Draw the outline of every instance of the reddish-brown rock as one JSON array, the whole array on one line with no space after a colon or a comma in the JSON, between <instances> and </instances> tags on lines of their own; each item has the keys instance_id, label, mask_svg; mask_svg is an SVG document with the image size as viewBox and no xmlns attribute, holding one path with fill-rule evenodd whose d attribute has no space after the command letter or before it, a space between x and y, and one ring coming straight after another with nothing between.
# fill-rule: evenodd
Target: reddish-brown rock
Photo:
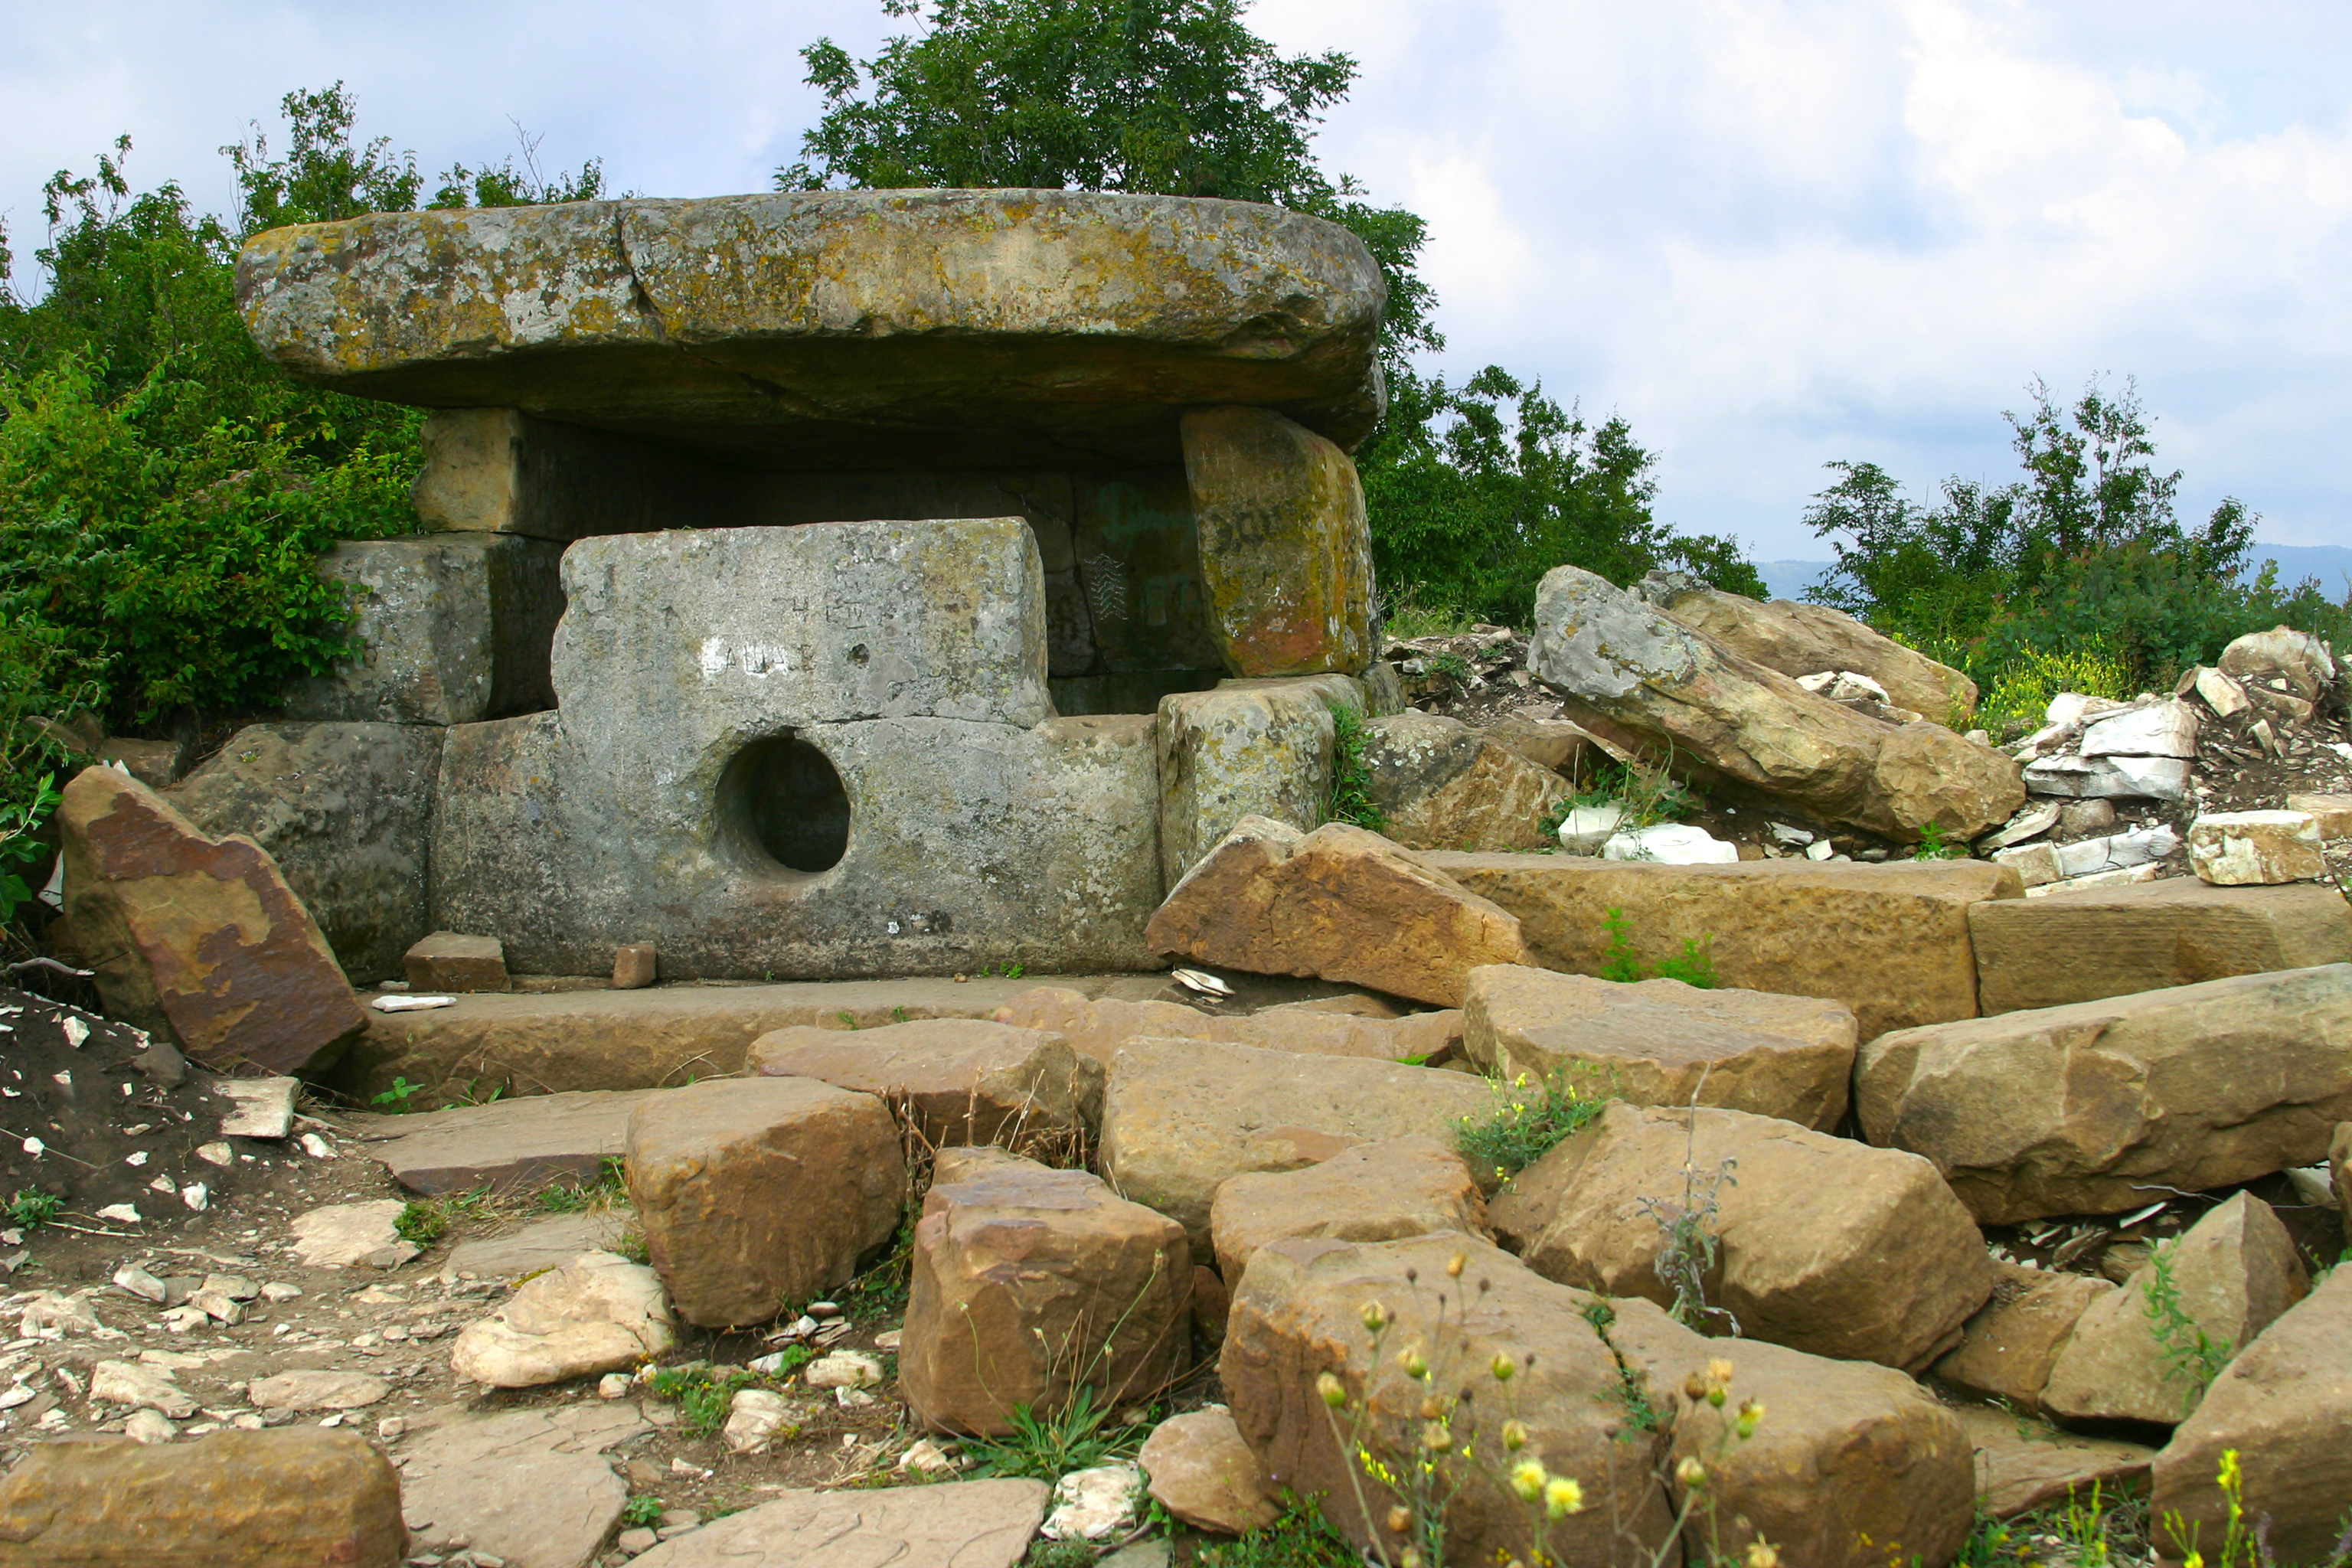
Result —
<instances>
[{"instance_id":1,"label":"reddish-brown rock","mask_svg":"<svg viewBox=\"0 0 2352 1568\"><path fill-rule=\"evenodd\" d=\"M803 1026L772 1032L753 1042L749 1060L761 1076L808 1078L875 1095L901 1095L925 1138L936 1146L994 1142L1024 1149L1061 1142L1099 1117L1104 1065L1076 1053L1059 1035L981 1019L918 1020L853 1032Z\"/></svg>"},{"instance_id":2,"label":"reddish-brown rock","mask_svg":"<svg viewBox=\"0 0 2352 1568\"><path fill-rule=\"evenodd\" d=\"M1216 1016L1175 1002L1088 997L1066 987L1041 986L1017 996L992 1015L995 1022L1061 1035L1074 1050L1107 1067L1121 1046L1136 1038L1194 1038L1298 1053L1421 1061L1436 1056L1461 1039L1463 1016L1459 1009L1442 1009L1390 1018L1339 1012L1309 1005L1286 1005L1241 1016Z\"/></svg>"},{"instance_id":3,"label":"reddish-brown rock","mask_svg":"<svg viewBox=\"0 0 2352 1568\"><path fill-rule=\"evenodd\" d=\"M2117 1289L2110 1281L2076 1274L2046 1271L2015 1264L1999 1264L1993 1297L1966 1324L1961 1343L1935 1363L1936 1374L1957 1387L2001 1400L2019 1409L2037 1413L2053 1368L2084 1311Z\"/></svg>"},{"instance_id":4,"label":"reddish-brown rock","mask_svg":"<svg viewBox=\"0 0 2352 1568\"><path fill-rule=\"evenodd\" d=\"M1289 1237L1318 1237L1362 1242L1386 1241L1444 1231L1485 1234L1485 1205L1478 1187L1454 1146L1431 1136L1419 1135L1354 1146L1315 1165L1291 1172L1243 1173L1228 1179L1216 1189L1209 1220L1220 1275L1229 1283L1238 1282L1250 1256L1264 1244Z\"/></svg>"}]
</instances>

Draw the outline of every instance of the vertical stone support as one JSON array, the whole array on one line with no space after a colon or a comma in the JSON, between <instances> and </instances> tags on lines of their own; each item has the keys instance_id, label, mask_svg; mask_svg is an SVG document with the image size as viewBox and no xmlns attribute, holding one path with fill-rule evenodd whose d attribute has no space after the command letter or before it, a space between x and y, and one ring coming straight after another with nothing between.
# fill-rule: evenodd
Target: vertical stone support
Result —
<instances>
[{"instance_id":1,"label":"vertical stone support","mask_svg":"<svg viewBox=\"0 0 2352 1568\"><path fill-rule=\"evenodd\" d=\"M1319 824L1330 788L1335 740L1331 707L1343 704L1361 710L1366 700L1360 683L1346 676L1328 675L1305 679L1228 681L1213 690L1169 695L1159 705L1156 734L1160 788L1160 838L1163 881L1171 889L1245 815L1264 816L1307 832Z\"/></svg>"}]
</instances>

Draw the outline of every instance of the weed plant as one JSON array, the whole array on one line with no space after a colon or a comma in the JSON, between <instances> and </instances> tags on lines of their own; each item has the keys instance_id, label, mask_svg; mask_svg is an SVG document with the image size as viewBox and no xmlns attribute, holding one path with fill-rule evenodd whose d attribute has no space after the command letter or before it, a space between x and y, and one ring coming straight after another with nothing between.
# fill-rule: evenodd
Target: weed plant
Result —
<instances>
[{"instance_id":1,"label":"weed plant","mask_svg":"<svg viewBox=\"0 0 2352 1568\"><path fill-rule=\"evenodd\" d=\"M1334 751L1330 789L1322 821L1350 824L1375 832L1385 832L1389 823L1370 796L1371 775L1365 759L1365 729L1362 712L1349 704L1335 704L1330 709L1334 728Z\"/></svg>"},{"instance_id":2,"label":"weed plant","mask_svg":"<svg viewBox=\"0 0 2352 1568\"><path fill-rule=\"evenodd\" d=\"M2209 1387L2229 1363L2233 1350L2228 1343L2212 1340L2186 1308L2175 1278L2179 1239L2158 1243L2151 1253L2143 1305L2154 1338L2166 1362L2166 1381L2185 1384L2183 1415L2192 1413Z\"/></svg>"},{"instance_id":3,"label":"weed plant","mask_svg":"<svg viewBox=\"0 0 2352 1568\"><path fill-rule=\"evenodd\" d=\"M1038 1411L1024 1405L1010 1412L1013 1432L1003 1437L966 1439L964 1450L977 1461L975 1476L1040 1479L1051 1484L1067 1474L1133 1455L1150 1432L1149 1425L1111 1426L1112 1410L1089 1388L1082 1386L1060 1411Z\"/></svg>"},{"instance_id":4,"label":"weed plant","mask_svg":"<svg viewBox=\"0 0 2352 1568\"><path fill-rule=\"evenodd\" d=\"M1569 1068L1555 1068L1538 1085L1522 1072L1508 1085L1494 1080L1495 1109L1485 1118L1462 1117L1456 1126L1456 1146L1474 1171L1492 1171L1496 1181L1507 1180L1599 1117L1610 1096L1588 1093L1570 1082Z\"/></svg>"},{"instance_id":5,"label":"weed plant","mask_svg":"<svg viewBox=\"0 0 2352 1568\"><path fill-rule=\"evenodd\" d=\"M1599 977L1617 983L1636 983L1647 978L1675 979L1699 989L1713 989L1721 984L1711 959L1712 932L1684 940L1683 952L1661 960L1645 973L1630 941L1630 923L1619 908L1607 909L1602 924L1611 938Z\"/></svg>"},{"instance_id":6,"label":"weed plant","mask_svg":"<svg viewBox=\"0 0 2352 1568\"><path fill-rule=\"evenodd\" d=\"M407 1202L394 1221L394 1229L404 1238L422 1248L438 1241L457 1217L479 1215L488 1206L492 1195L490 1187L485 1185L468 1191Z\"/></svg>"},{"instance_id":7,"label":"weed plant","mask_svg":"<svg viewBox=\"0 0 2352 1568\"><path fill-rule=\"evenodd\" d=\"M11 1226L26 1231L35 1230L53 1221L63 1207L63 1200L59 1196L37 1189L19 1189L5 1205L5 1217Z\"/></svg>"},{"instance_id":8,"label":"weed plant","mask_svg":"<svg viewBox=\"0 0 2352 1568\"><path fill-rule=\"evenodd\" d=\"M595 1174L587 1182L575 1184L555 1184L540 1191L534 1197L534 1206L544 1213L583 1213L617 1202L625 1194L625 1173L623 1159L609 1156L602 1161Z\"/></svg>"},{"instance_id":9,"label":"weed plant","mask_svg":"<svg viewBox=\"0 0 2352 1568\"><path fill-rule=\"evenodd\" d=\"M624 1504L620 1516L621 1525L630 1528L650 1528L657 1524L666 1510L664 1500L656 1497L638 1496L628 1499Z\"/></svg>"}]
</instances>

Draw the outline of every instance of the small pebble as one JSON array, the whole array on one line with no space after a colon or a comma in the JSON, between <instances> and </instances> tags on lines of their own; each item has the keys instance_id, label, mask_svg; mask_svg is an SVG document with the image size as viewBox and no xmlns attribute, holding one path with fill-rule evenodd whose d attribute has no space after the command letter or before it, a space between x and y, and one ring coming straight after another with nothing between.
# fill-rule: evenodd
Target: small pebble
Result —
<instances>
[{"instance_id":1,"label":"small pebble","mask_svg":"<svg viewBox=\"0 0 2352 1568\"><path fill-rule=\"evenodd\" d=\"M606 1374L600 1379L597 1388L598 1398L605 1400L614 1400L625 1397L633 1385L631 1378L625 1373L614 1373Z\"/></svg>"}]
</instances>

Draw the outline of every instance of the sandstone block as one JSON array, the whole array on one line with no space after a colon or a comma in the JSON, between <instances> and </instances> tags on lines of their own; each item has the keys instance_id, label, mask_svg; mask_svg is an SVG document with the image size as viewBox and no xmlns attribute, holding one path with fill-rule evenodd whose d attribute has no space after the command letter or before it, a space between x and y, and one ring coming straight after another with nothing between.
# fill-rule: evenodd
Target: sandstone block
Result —
<instances>
[{"instance_id":1,"label":"sandstone block","mask_svg":"<svg viewBox=\"0 0 2352 1568\"><path fill-rule=\"evenodd\" d=\"M981 1019L916 1020L853 1033L806 1026L776 1031L752 1043L750 1060L752 1070L761 1076L806 1078L879 1097L899 1092L924 1137L935 1146L999 1143L1020 1149L1059 1142L1099 1117L1104 1066L1090 1057L1081 1057L1058 1035Z\"/></svg>"},{"instance_id":2,"label":"sandstone block","mask_svg":"<svg viewBox=\"0 0 2352 1568\"><path fill-rule=\"evenodd\" d=\"M2311 815L2324 842L2352 837L2352 795L2296 792L2286 796L2286 809Z\"/></svg>"},{"instance_id":3,"label":"sandstone block","mask_svg":"<svg viewBox=\"0 0 2352 1568\"><path fill-rule=\"evenodd\" d=\"M2086 1309L2053 1366L2042 1398L2051 1413L2074 1419L2126 1419L2171 1425L2191 1413L2199 1404L2204 1381L2218 1366L2200 1367L2196 1336L2204 1335L2217 1358L2232 1357L2308 1292L2308 1279L2290 1237L2269 1206L2243 1191L2209 1213L2176 1241L2168 1241L2120 1289Z\"/></svg>"},{"instance_id":4,"label":"sandstone block","mask_svg":"<svg viewBox=\"0 0 2352 1568\"><path fill-rule=\"evenodd\" d=\"M613 988L616 990L640 989L656 984L657 966L657 950L653 943L633 943L621 946L615 952L612 978Z\"/></svg>"},{"instance_id":5,"label":"sandstone block","mask_svg":"<svg viewBox=\"0 0 2352 1568\"><path fill-rule=\"evenodd\" d=\"M454 1556L461 1541L476 1552L500 1558L511 1568L588 1568L618 1521L629 1490L607 1454L648 1429L633 1404L591 1404L520 1409L488 1415L459 1415L411 1437L401 1454L404 1507L413 1517L432 1521L418 1527L418 1546L433 1555Z\"/></svg>"},{"instance_id":6,"label":"sandstone block","mask_svg":"<svg viewBox=\"0 0 2352 1568\"><path fill-rule=\"evenodd\" d=\"M1174 889L1149 924L1147 938L1159 951L1257 973L1307 975L1359 984L1444 1007L1461 1004L1468 971L1483 963L1523 962L1517 921L1433 868L1429 861L1365 829L1332 823L1303 837L1264 818L1245 818Z\"/></svg>"},{"instance_id":7,"label":"sandstone block","mask_svg":"<svg viewBox=\"0 0 2352 1568\"><path fill-rule=\"evenodd\" d=\"M418 992L503 992L509 987L501 943L496 937L470 935L449 931L435 931L412 945L403 958L406 978L412 989Z\"/></svg>"},{"instance_id":8,"label":"sandstone block","mask_svg":"<svg viewBox=\"0 0 2352 1568\"><path fill-rule=\"evenodd\" d=\"M1999 1264L1994 1295L1966 1324L1962 1342L1935 1363L1935 1373L1948 1383L2029 1412L2038 1412L2053 1367L2085 1310L2117 1289L2111 1282L2081 1275L2043 1270L2013 1264Z\"/></svg>"},{"instance_id":9,"label":"sandstone block","mask_svg":"<svg viewBox=\"0 0 2352 1568\"><path fill-rule=\"evenodd\" d=\"M2155 1460L2149 1505L2158 1560L2176 1565L2194 1548L2218 1558L2217 1544L2224 1540L2230 1513L2218 1481L2224 1452L2237 1453L2247 1524L2261 1531L2268 1551L2284 1562L2324 1562L2339 1544L2345 1500L2352 1497L2352 1447L2342 1439L2352 1415L2352 1370L2344 1351L2352 1342L2352 1270L2338 1267L2323 1285L2276 1320L2225 1369Z\"/></svg>"},{"instance_id":10,"label":"sandstone block","mask_svg":"<svg viewBox=\"0 0 2352 1568\"><path fill-rule=\"evenodd\" d=\"M2103 1500L2146 1494L2154 1450L2138 1443L2081 1436L2049 1427L2034 1428L2006 1410L1966 1405L1953 1410L1975 1448L1979 1510L1994 1520L2010 1520L2053 1504L2086 1503L2095 1488Z\"/></svg>"},{"instance_id":11,"label":"sandstone block","mask_svg":"<svg viewBox=\"0 0 2352 1568\"><path fill-rule=\"evenodd\" d=\"M394 1268L417 1256L418 1247L399 1235L394 1225L405 1205L398 1199L388 1199L318 1207L294 1217L290 1224L295 1257L306 1266L318 1268Z\"/></svg>"},{"instance_id":12,"label":"sandstone block","mask_svg":"<svg viewBox=\"0 0 2352 1568\"><path fill-rule=\"evenodd\" d=\"M2194 708L2176 699L2141 704L2092 720L2084 727L2079 749L2084 757L2127 756L2191 758L2197 754L2198 721Z\"/></svg>"},{"instance_id":13,"label":"sandstone block","mask_svg":"<svg viewBox=\"0 0 2352 1568\"><path fill-rule=\"evenodd\" d=\"M1519 1174L1489 1209L1496 1232L1544 1277L1610 1296L1639 1296L1670 1307L1675 1294L1655 1270L1664 1238L1657 1205L1683 1206L1713 1194L1719 1258L1706 1283L1708 1305L1730 1313L1744 1336L1839 1359L1870 1361L1906 1370L1919 1368L1958 1342L1964 1323L1994 1289L1994 1272L1977 1227L1928 1163L1811 1131L1790 1122L1729 1110L1641 1108L1617 1103ZM1835 1206L1812 1201L1824 1191L1841 1194Z\"/></svg>"},{"instance_id":14,"label":"sandstone block","mask_svg":"<svg viewBox=\"0 0 2352 1568\"><path fill-rule=\"evenodd\" d=\"M1201 1041L1137 1040L1123 1047L1112 1064L1106 1097L1097 1167L1120 1193L1182 1223L1202 1257L1209 1253L1212 1200L1222 1183L1244 1173L1292 1171L1317 1164L1357 1143L1422 1135L1450 1142L1458 1120L1489 1111L1493 1097L1485 1081L1454 1072L1369 1060L1297 1054Z\"/></svg>"},{"instance_id":15,"label":"sandstone block","mask_svg":"<svg viewBox=\"0 0 2352 1568\"><path fill-rule=\"evenodd\" d=\"M1549 573L1538 588L1528 665L1538 677L1643 743L1693 761L1739 783L1801 803L1824 818L1909 840L1931 823L1955 837L1971 838L2009 817L2025 799L2016 763L2003 753L1965 740L1938 724L1894 725L1864 717L1735 652L1578 567L1564 566Z\"/></svg>"},{"instance_id":16,"label":"sandstone block","mask_svg":"<svg viewBox=\"0 0 2352 1568\"><path fill-rule=\"evenodd\" d=\"M1461 1040L1462 1014L1445 1008L1390 1018L1287 1005L1244 1016L1216 1016L1178 1003L1088 997L1066 987L1038 986L1019 995L990 1015L996 1022L1060 1034L1077 1053L1107 1068L1123 1045L1135 1038L1194 1038L1308 1054L1360 1057L1419 1063L1439 1055Z\"/></svg>"},{"instance_id":17,"label":"sandstone block","mask_svg":"<svg viewBox=\"0 0 2352 1568\"><path fill-rule=\"evenodd\" d=\"M578 1256L568 1265L529 1279L491 1317L467 1325L458 1335L452 1351L452 1368L457 1376L493 1387L528 1387L633 1368L672 1349L677 1339L660 1280L653 1269L629 1263L613 1253L592 1251Z\"/></svg>"},{"instance_id":18,"label":"sandstone block","mask_svg":"<svg viewBox=\"0 0 2352 1568\"><path fill-rule=\"evenodd\" d=\"M1051 1169L995 1149L944 1150L915 1233L913 1273L900 1359L900 1384L910 1408L935 1429L987 1435L1010 1433L1015 1409L1057 1414L1085 1387L1099 1406L1150 1396L1181 1372L1189 1345L1192 1259L1182 1226L1115 1194L1101 1179L1081 1171Z\"/></svg>"},{"instance_id":19,"label":"sandstone block","mask_svg":"<svg viewBox=\"0 0 2352 1568\"><path fill-rule=\"evenodd\" d=\"M1506 713L1484 727L1485 737L1538 766L1572 780L1580 774L1584 761L1593 751L1592 737L1571 722Z\"/></svg>"},{"instance_id":20,"label":"sandstone block","mask_svg":"<svg viewBox=\"0 0 2352 1568\"><path fill-rule=\"evenodd\" d=\"M730 1515L662 1542L632 1561L645 1568L884 1568L887 1565L942 1564L959 1568L1017 1568L1045 1513L1049 1489L1043 1481L992 1479L887 1489L825 1491L788 1489L777 1500Z\"/></svg>"},{"instance_id":21,"label":"sandstone block","mask_svg":"<svg viewBox=\"0 0 2352 1568\"><path fill-rule=\"evenodd\" d=\"M208 761L163 797L202 831L215 837L242 833L275 859L292 892L314 916L345 974L356 984L398 976L406 947L430 930L427 873L434 789L445 731L434 725L367 723L257 724L240 730Z\"/></svg>"},{"instance_id":22,"label":"sandstone block","mask_svg":"<svg viewBox=\"0 0 2352 1568\"><path fill-rule=\"evenodd\" d=\"M2190 764L2184 759L2120 755L2092 758L2072 755L2044 758L2027 766L2022 773L2026 788L2034 795L2080 799L2149 798L2177 802L2188 799Z\"/></svg>"},{"instance_id":23,"label":"sandstone block","mask_svg":"<svg viewBox=\"0 0 2352 1568\"><path fill-rule=\"evenodd\" d=\"M1480 850L1533 849L1544 847L1543 818L1570 792L1566 780L1453 719L1410 710L1366 725L1363 749L1371 800L1386 818L1386 835L1407 848Z\"/></svg>"},{"instance_id":24,"label":"sandstone block","mask_svg":"<svg viewBox=\"0 0 2352 1568\"><path fill-rule=\"evenodd\" d=\"M247 1386L247 1397L257 1409L279 1409L308 1413L324 1410L358 1410L381 1403L392 1392L392 1384L384 1378L369 1373L318 1370L298 1370L252 1381Z\"/></svg>"},{"instance_id":25,"label":"sandstone block","mask_svg":"<svg viewBox=\"0 0 2352 1568\"><path fill-rule=\"evenodd\" d=\"M2189 856L2191 868L2206 882L2226 886L2282 884L2324 877L2326 872L2317 825L2310 814L2284 810L2200 814L2191 823L2189 835Z\"/></svg>"},{"instance_id":26,"label":"sandstone block","mask_svg":"<svg viewBox=\"0 0 2352 1568\"><path fill-rule=\"evenodd\" d=\"M1518 918L1532 963L1573 973L1599 974L1609 961L1609 911L1622 910L1628 944L1645 967L1682 952L1685 942L1711 938L1711 960L1723 987L1832 999L1853 1009L1864 1041L1885 1030L1977 1016L1977 979L1969 910L1984 900L2018 899L2023 890L2013 871L1980 861L1841 863L1781 860L1686 868L1554 856L1433 854L1427 863Z\"/></svg>"},{"instance_id":27,"label":"sandstone block","mask_svg":"<svg viewBox=\"0 0 2352 1568\"><path fill-rule=\"evenodd\" d=\"M1249 1258L1258 1248L1276 1240L1299 1237L1375 1243L1447 1231L1476 1236L1486 1233L1486 1210L1478 1186L1451 1143L1425 1134L1355 1145L1317 1164L1289 1172L1241 1173L1218 1184L1211 1207L1210 1226L1218 1272L1228 1286L1238 1283Z\"/></svg>"},{"instance_id":28,"label":"sandstone block","mask_svg":"<svg viewBox=\"0 0 2352 1568\"><path fill-rule=\"evenodd\" d=\"M1319 821L1330 784L1334 736L1330 709L1336 705L1364 706L1360 689L1354 681L1337 676L1305 679L1235 682L1207 691L1173 694L1160 700L1155 722L1160 799L1160 851L1165 885L1174 887L1240 820L1250 816L1265 816L1303 832Z\"/></svg>"},{"instance_id":29,"label":"sandstone block","mask_svg":"<svg viewBox=\"0 0 2352 1568\"><path fill-rule=\"evenodd\" d=\"M625 1207L615 1205L580 1212L553 1214L492 1235L473 1237L451 1247L443 1264L448 1273L509 1284L568 1266L583 1253L611 1250L620 1243L635 1218Z\"/></svg>"},{"instance_id":30,"label":"sandstone block","mask_svg":"<svg viewBox=\"0 0 2352 1568\"><path fill-rule=\"evenodd\" d=\"M1838 1002L1735 989L1699 989L1671 978L1625 984L1517 965L1496 965L1473 971L1465 1008L1465 1052L1472 1062L1508 1082L1525 1077L1538 1084L1563 1068L1572 1085L1636 1105L1689 1105L1692 1101L1791 1121L1823 1131L1833 1129L1845 1113L1857 1028L1853 1013Z\"/></svg>"},{"instance_id":31,"label":"sandstone block","mask_svg":"<svg viewBox=\"0 0 2352 1568\"><path fill-rule=\"evenodd\" d=\"M1985 1015L2055 1006L2242 974L2352 961L2352 906L2326 887L2219 888L2196 879L2175 878L2129 887L2058 891L2040 900L1988 900L1969 910L1969 931L1977 959L1979 1003Z\"/></svg>"},{"instance_id":32,"label":"sandstone block","mask_svg":"<svg viewBox=\"0 0 2352 1568\"><path fill-rule=\"evenodd\" d=\"M1864 1045L1856 1068L1856 1111L1869 1141L1927 1155L1982 1224L2004 1224L2054 1215L2117 1213L2141 1205L2148 1184L2201 1192L2322 1159L2334 1121L2352 1111L2352 965L2336 965L2234 977L2096 1001L1892 1032Z\"/></svg>"},{"instance_id":33,"label":"sandstone block","mask_svg":"<svg viewBox=\"0 0 2352 1568\"><path fill-rule=\"evenodd\" d=\"M257 1432L222 1431L190 1441L152 1446L130 1441L37 1443L0 1484L0 1565L11 1568L220 1568L224 1542L236 1542L238 1568L396 1568L406 1556L409 1536L402 1513L400 1479L390 1462L355 1432L297 1426Z\"/></svg>"},{"instance_id":34,"label":"sandstone block","mask_svg":"<svg viewBox=\"0 0 2352 1568\"><path fill-rule=\"evenodd\" d=\"M1268 408L1230 405L1187 410L1181 422L1186 476L1198 524L1202 569L1213 627L1227 668L1244 678L1357 672L1375 657L1371 555L1362 491L1352 459L1332 441Z\"/></svg>"},{"instance_id":35,"label":"sandstone block","mask_svg":"<svg viewBox=\"0 0 2352 1568\"><path fill-rule=\"evenodd\" d=\"M91 767L68 783L58 812L66 868L66 912L92 964L109 1015L173 1037L189 1054L217 1068L248 1065L281 1074L325 1065L366 1026L366 1017L315 923L266 851L242 835L209 839L155 793L110 768Z\"/></svg>"},{"instance_id":36,"label":"sandstone block","mask_svg":"<svg viewBox=\"0 0 2352 1568\"><path fill-rule=\"evenodd\" d=\"M2246 634L2226 647L2218 662L2221 670L2237 679L2254 701L2277 714L2291 711L2277 700L2282 697L2305 705L2304 715L2332 700L2339 672L2327 644L2314 635L2282 626L2269 631Z\"/></svg>"},{"instance_id":37,"label":"sandstone block","mask_svg":"<svg viewBox=\"0 0 2352 1568\"><path fill-rule=\"evenodd\" d=\"M1244 1439L1229 1410L1218 1405L1173 1415L1155 1427L1138 1458L1148 1477L1150 1494L1174 1516L1193 1528L1236 1536L1271 1526L1279 1515L1261 1465Z\"/></svg>"},{"instance_id":38,"label":"sandstone block","mask_svg":"<svg viewBox=\"0 0 2352 1568\"><path fill-rule=\"evenodd\" d=\"M591 1183L625 1152L629 1116L654 1090L577 1091L530 1096L380 1120L372 1125L371 1154L407 1190L430 1195L488 1185L509 1194L559 1182Z\"/></svg>"},{"instance_id":39,"label":"sandstone block","mask_svg":"<svg viewBox=\"0 0 2352 1568\"><path fill-rule=\"evenodd\" d=\"M880 1100L803 1078L706 1081L648 1097L629 1118L626 1163L629 1187L652 1260L679 1316L700 1327L764 1323L790 1301L804 1300L848 1279L862 1254L887 1240L898 1226L908 1183L896 1129Z\"/></svg>"}]
</instances>

